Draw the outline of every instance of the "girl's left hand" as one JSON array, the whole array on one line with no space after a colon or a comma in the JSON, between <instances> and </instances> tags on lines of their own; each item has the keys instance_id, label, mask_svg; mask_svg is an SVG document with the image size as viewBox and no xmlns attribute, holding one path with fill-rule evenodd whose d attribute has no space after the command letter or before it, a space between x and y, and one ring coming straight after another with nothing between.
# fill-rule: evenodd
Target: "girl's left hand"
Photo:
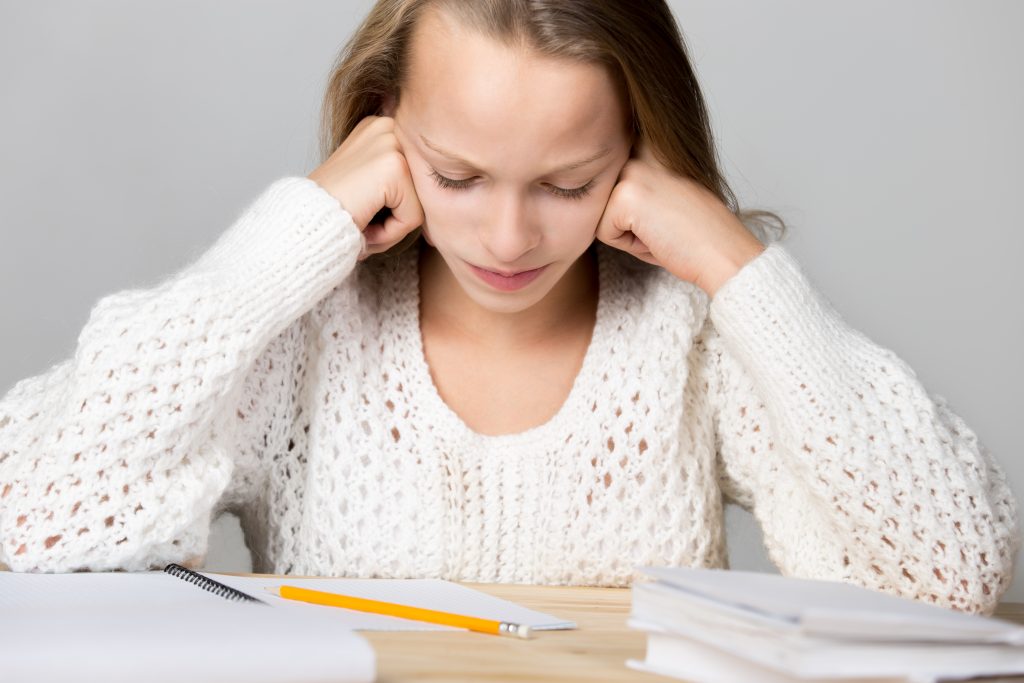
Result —
<instances>
[{"instance_id":1,"label":"girl's left hand","mask_svg":"<svg viewBox=\"0 0 1024 683\"><path fill-rule=\"evenodd\" d=\"M635 144L630 158L622 168L599 222L596 239L624 251L648 263L662 267L681 279L691 282L702 288L712 297L720 286L766 248L743 224L718 197L691 178L679 176L657 161L644 139Z\"/></svg>"}]
</instances>

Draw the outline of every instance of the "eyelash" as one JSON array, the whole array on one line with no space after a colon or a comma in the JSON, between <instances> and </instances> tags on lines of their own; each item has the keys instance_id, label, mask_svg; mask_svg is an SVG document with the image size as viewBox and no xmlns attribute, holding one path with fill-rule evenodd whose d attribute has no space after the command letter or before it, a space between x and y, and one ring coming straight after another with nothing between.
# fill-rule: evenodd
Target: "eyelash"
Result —
<instances>
[{"instance_id":1,"label":"eyelash","mask_svg":"<svg viewBox=\"0 0 1024 683\"><path fill-rule=\"evenodd\" d=\"M566 189L553 186L552 194L563 198L576 200L581 199L590 193L594 180L591 180L583 186L572 189ZM432 169L430 175L440 187L447 189L458 190L467 189L470 185L469 180L456 180L440 175L437 171Z\"/></svg>"}]
</instances>

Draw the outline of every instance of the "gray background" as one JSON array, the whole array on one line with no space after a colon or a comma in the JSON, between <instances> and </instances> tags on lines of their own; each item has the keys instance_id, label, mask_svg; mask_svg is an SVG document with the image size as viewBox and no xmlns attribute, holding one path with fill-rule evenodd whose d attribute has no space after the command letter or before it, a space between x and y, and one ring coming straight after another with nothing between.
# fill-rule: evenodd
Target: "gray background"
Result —
<instances>
[{"instance_id":1,"label":"gray background","mask_svg":"<svg viewBox=\"0 0 1024 683\"><path fill-rule=\"evenodd\" d=\"M1024 42L1024 3L1013 1L858 0L854 2L705 0L672 2L707 97L727 174L743 205L781 212L793 230L787 244L818 288L852 325L907 360L928 390L945 396L1007 469L1018 497L1024 492L1018 396L1022 382L1022 236L1019 199L1024 181ZM266 185L283 175L305 175L316 166L316 125L326 76L336 53L372 3L368 2L3 2L0 6L0 339L0 391L70 355L92 304L107 292L155 284L204 251ZM731 508L727 519L733 567L772 570L750 515ZM217 521L207 567L246 571L250 566L235 519ZM1007 599L1024 600L1024 573L1020 571Z\"/></svg>"}]
</instances>

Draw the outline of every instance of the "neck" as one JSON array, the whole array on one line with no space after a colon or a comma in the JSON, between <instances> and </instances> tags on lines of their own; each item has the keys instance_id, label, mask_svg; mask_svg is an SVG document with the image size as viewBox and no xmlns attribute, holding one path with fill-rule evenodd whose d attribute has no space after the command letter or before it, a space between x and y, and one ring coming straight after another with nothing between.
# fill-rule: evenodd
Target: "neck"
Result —
<instances>
[{"instance_id":1,"label":"neck","mask_svg":"<svg viewBox=\"0 0 1024 683\"><path fill-rule=\"evenodd\" d=\"M423 242L419 255L421 321L436 330L442 330L481 345L502 348L530 346L593 323L595 318L598 292L598 272L594 248L588 249L567 271L547 295L528 309L512 313L495 312L481 306L466 294L436 249Z\"/></svg>"}]
</instances>

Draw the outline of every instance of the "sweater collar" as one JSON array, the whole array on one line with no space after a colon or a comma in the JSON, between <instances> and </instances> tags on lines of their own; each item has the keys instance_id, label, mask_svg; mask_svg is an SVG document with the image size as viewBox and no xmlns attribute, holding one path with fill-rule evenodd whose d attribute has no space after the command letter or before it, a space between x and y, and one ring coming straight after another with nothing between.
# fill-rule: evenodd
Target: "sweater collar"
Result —
<instances>
[{"instance_id":1,"label":"sweater collar","mask_svg":"<svg viewBox=\"0 0 1024 683\"><path fill-rule=\"evenodd\" d=\"M412 246L397 257L392 275L382 279L385 308L397 311L396 321L405 347L407 367L414 390L423 402L423 413L439 420L432 429L458 441L471 441L490 446L512 446L540 441L566 433L569 426L579 423L580 418L589 413L595 397L593 389L600 384L600 367L607 360L612 334L621 335L627 331L615 329L616 311L621 308L622 286L625 280L618 255L599 242L596 246L599 289L595 325L580 369L566 398L554 416L544 423L518 433L497 435L485 435L471 429L443 400L434 383L425 357L420 322L420 294L417 249Z\"/></svg>"}]
</instances>

